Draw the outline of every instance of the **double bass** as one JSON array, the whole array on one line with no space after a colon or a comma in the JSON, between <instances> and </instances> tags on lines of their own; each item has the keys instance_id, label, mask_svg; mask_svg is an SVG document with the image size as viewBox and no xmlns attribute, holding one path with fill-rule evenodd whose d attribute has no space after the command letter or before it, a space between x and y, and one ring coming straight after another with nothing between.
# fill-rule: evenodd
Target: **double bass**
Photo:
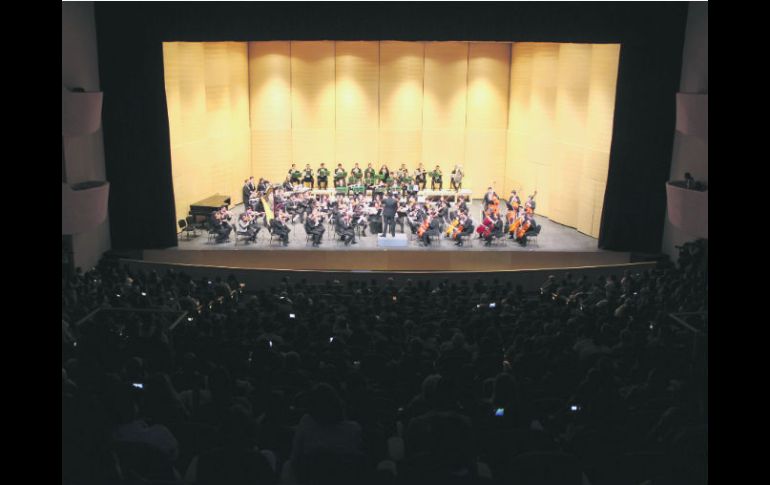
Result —
<instances>
[{"instance_id":1,"label":"double bass","mask_svg":"<svg viewBox=\"0 0 770 485\"><path fill-rule=\"evenodd\" d=\"M495 216L499 216L500 206L500 202L498 196L495 194L493 194L489 206L489 208Z\"/></svg>"},{"instance_id":2,"label":"double bass","mask_svg":"<svg viewBox=\"0 0 770 485\"><path fill-rule=\"evenodd\" d=\"M529 198L529 199L525 204L525 210L528 215L533 215L534 213L534 199L537 194L537 190L535 190L533 194Z\"/></svg>"}]
</instances>

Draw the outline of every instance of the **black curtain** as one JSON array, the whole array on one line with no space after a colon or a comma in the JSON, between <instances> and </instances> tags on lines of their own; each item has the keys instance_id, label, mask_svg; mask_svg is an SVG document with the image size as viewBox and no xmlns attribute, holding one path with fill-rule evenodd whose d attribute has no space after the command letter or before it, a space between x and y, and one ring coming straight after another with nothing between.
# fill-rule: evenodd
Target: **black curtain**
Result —
<instances>
[{"instance_id":1,"label":"black curtain","mask_svg":"<svg viewBox=\"0 0 770 485\"><path fill-rule=\"evenodd\" d=\"M687 2L635 3L526 3L520 2L490 3L394 3L277 2L209 3L127 3L97 2L95 6L101 87L104 92L103 121L107 175L111 184L110 221L113 249L165 248L176 245L169 134L163 74L162 41L350 40L448 40L622 43L610 162L599 246L606 249L653 252L660 249L665 209L665 183L669 173L675 126L675 94L678 90L687 7Z\"/></svg>"}]
</instances>

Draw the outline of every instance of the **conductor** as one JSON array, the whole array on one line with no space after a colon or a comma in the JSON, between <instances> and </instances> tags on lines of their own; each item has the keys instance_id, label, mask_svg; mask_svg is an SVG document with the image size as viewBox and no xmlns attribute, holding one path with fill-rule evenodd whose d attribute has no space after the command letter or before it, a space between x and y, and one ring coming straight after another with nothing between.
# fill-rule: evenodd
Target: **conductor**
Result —
<instances>
[{"instance_id":1,"label":"conductor","mask_svg":"<svg viewBox=\"0 0 770 485\"><path fill-rule=\"evenodd\" d=\"M389 229L393 238L395 235L395 217L398 207L398 203L391 192L389 193L387 198L384 200L382 205L383 209L383 216L384 220L383 227L383 232L379 237L385 237Z\"/></svg>"}]
</instances>

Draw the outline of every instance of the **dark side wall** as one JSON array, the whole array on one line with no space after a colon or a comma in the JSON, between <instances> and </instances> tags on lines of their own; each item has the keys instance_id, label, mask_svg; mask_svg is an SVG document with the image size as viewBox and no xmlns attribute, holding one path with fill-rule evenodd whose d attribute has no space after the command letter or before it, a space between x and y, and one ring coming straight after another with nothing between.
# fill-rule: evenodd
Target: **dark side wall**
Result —
<instances>
[{"instance_id":1,"label":"dark side wall","mask_svg":"<svg viewBox=\"0 0 770 485\"><path fill-rule=\"evenodd\" d=\"M682 58L680 92L708 94L708 2L694 2L690 4ZM685 172L690 172L695 179L708 183L708 140L676 132L674 136L674 144L670 172L670 180L683 180ZM662 246L663 252L675 258L679 255L676 247L694 239L694 235L688 233L672 225L666 215L665 219Z\"/></svg>"},{"instance_id":2,"label":"dark side wall","mask_svg":"<svg viewBox=\"0 0 770 485\"><path fill-rule=\"evenodd\" d=\"M62 85L69 89L79 87L87 91L100 91L99 69L97 59L97 45L94 6L93 2L62 2ZM62 180L70 184L94 180L105 180L106 173L102 129L90 135L64 138L62 149ZM71 236L72 253L75 267L80 267L85 270L95 265L105 251L110 250L110 225L108 216L107 220L91 231Z\"/></svg>"}]
</instances>

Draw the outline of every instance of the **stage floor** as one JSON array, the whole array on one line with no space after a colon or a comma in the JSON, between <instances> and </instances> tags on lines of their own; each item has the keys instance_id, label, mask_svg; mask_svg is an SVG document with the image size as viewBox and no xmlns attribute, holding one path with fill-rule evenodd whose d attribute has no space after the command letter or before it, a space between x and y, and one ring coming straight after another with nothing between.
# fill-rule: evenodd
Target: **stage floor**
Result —
<instances>
[{"instance_id":1,"label":"stage floor","mask_svg":"<svg viewBox=\"0 0 770 485\"><path fill-rule=\"evenodd\" d=\"M571 228L552 221L542 216L536 216L535 220L544 227L531 245L524 247L512 240L506 239L497 239L488 248L475 234L471 244L460 247L455 246L453 241L442 237L440 243L434 238L431 247L425 247L415 238L410 238L408 248L387 248L388 251L505 251L576 251L585 252L598 251L598 240ZM312 244L306 241L306 234L302 223L297 219L296 223L288 225L291 228L289 246L281 246L275 237L270 245L270 235L264 227L260 230L256 243L247 244L241 239L235 244L235 234L231 233L229 242L217 243L209 239L205 232L198 231L198 236L187 240L185 235L179 236L179 244L176 250L217 250L248 251L269 249L279 251L303 250L324 251L383 251L387 249L377 247L377 234L373 235L367 229L367 237L356 237L357 244L348 246L333 237L334 231L328 224L321 246L313 249ZM471 203L471 214L476 224L479 220L482 205L478 200ZM233 212L236 217L242 213L242 206L238 205ZM405 234L412 235L409 228L405 223L404 228ZM400 226L396 224L396 233L402 232Z\"/></svg>"},{"instance_id":2,"label":"stage floor","mask_svg":"<svg viewBox=\"0 0 770 485\"><path fill-rule=\"evenodd\" d=\"M431 247L424 247L414 236L409 236L409 245L403 248L381 248L377 246L378 235L367 232L367 237L357 237L358 244L347 246L333 236L333 230L328 226L321 246L315 249L307 239L303 225L298 221L293 225L288 246L283 246L275 237L270 244L270 234L263 228L260 232L256 243L246 244L241 240L234 244L235 235L231 234L230 241L218 244L199 231L197 237L188 240L182 234L178 246L162 250L144 250L143 260L165 263L244 268L300 270L385 271L490 271L601 266L627 263L630 259L628 253L600 250L596 239L540 216L536 216L537 223L544 226L537 239L525 247L507 238L496 239L489 248L475 234L470 244L458 247L450 240L442 237L440 242L435 239ZM481 201L474 201L471 207L471 214L478 218L481 208ZM243 211L238 205L233 212L237 215ZM406 235L412 232L405 226Z\"/></svg>"}]
</instances>

